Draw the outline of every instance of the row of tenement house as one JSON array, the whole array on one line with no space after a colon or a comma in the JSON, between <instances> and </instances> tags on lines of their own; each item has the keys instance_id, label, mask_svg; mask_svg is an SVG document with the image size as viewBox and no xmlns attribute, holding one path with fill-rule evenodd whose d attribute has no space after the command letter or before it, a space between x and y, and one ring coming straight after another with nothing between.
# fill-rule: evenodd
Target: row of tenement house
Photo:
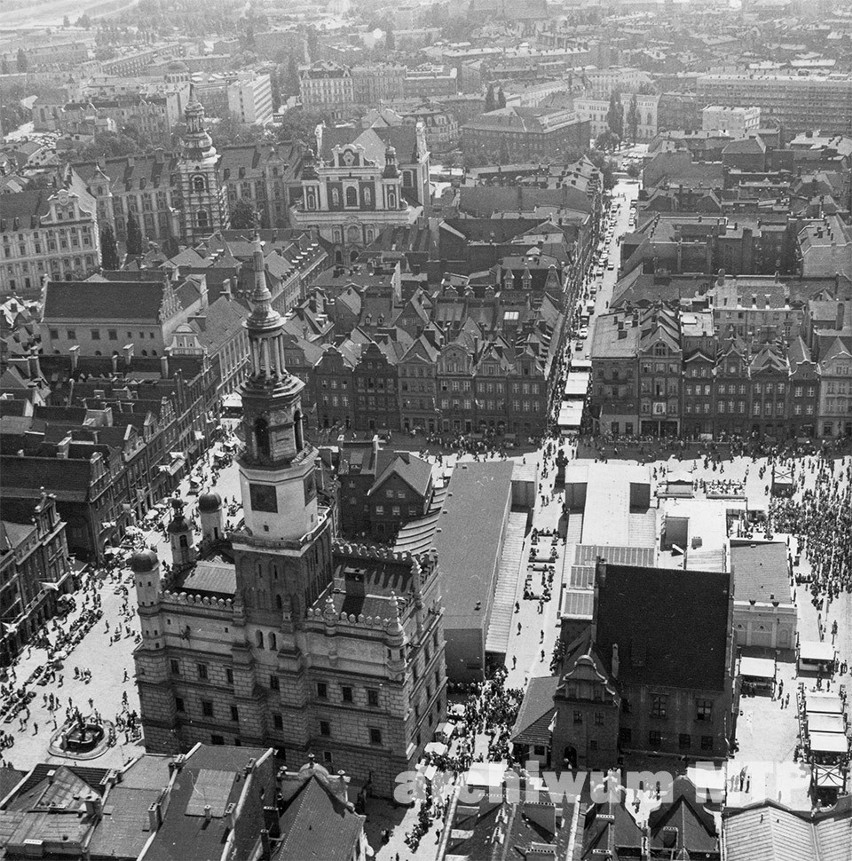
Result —
<instances>
[{"instance_id":1,"label":"row of tenement house","mask_svg":"<svg viewBox=\"0 0 852 861\"><path fill-rule=\"evenodd\" d=\"M630 303L613 302L613 309L597 320L592 351L593 377L591 404L596 429L603 433L702 436L838 437L852 435L852 308L847 283L838 291L832 278L828 287L818 281L807 285L811 297L769 307L768 296L760 294L760 304L742 301L729 308L702 301Z\"/></svg>"}]
</instances>

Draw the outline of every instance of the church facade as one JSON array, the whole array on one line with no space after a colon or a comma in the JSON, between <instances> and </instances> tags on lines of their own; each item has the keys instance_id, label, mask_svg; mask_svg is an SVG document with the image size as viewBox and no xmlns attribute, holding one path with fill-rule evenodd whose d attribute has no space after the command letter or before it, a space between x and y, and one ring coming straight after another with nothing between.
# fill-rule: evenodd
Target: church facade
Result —
<instances>
[{"instance_id":1,"label":"church facade","mask_svg":"<svg viewBox=\"0 0 852 861\"><path fill-rule=\"evenodd\" d=\"M430 200L429 177L429 154L426 144L425 127L420 123L415 126L374 126L363 130L354 126L316 127L316 153L305 151L302 164L302 199L291 208L290 219L294 227L316 229L323 238L333 244L335 263L346 263L356 260L362 250L376 239L384 228L412 225L427 214Z\"/></svg>"},{"instance_id":2,"label":"church facade","mask_svg":"<svg viewBox=\"0 0 852 861\"><path fill-rule=\"evenodd\" d=\"M179 499L169 529L173 565L165 572L152 550L134 555L132 562L143 639L134 654L146 746L152 752L179 752L198 742L274 746L288 767L298 767L310 753L329 769L344 769L377 795L392 796L397 774L412 769L446 713L446 678L440 579L436 554L413 555L342 543L334 537L335 503L318 484L317 451L304 436L301 403L302 382L285 369L283 322L271 305L260 243L256 238L252 311L247 324L252 370L242 390L246 447L239 462L244 521L240 528L226 534L222 498L206 492L199 501L202 536L198 546Z\"/></svg>"}]
</instances>

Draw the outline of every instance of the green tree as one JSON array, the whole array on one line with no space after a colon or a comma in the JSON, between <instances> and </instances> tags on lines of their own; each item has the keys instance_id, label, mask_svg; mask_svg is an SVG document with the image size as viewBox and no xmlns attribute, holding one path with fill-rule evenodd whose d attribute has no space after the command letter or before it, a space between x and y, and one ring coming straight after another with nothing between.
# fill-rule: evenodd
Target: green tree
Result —
<instances>
[{"instance_id":1,"label":"green tree","mask_svg":"<svg viewBox=\"0 0 852 861\"><path fill-rule=\"evenodd\" d=\"M101 265L104 270L119 270L120 264L114 232L110 222L106 222L100 231L101 253Z\"/></svg>"},{"instance_id":2,"label":"green tree","mask_svg":"<svg viewBox=\"0 0 852 861\"><path fill-rule=\"evenodd\" d=\"M309 62L315 62L318 58L318 47L319 43L317 31L313 26L307 28L306 39Z\"/></svg>"},{"instance_id":3,"label":"green tree","mask_svg":"<svg viewBox=\"0 0 852 861\"><path fill-rule=\"evenodd\" d=\"M627 110L627 123L630 133L632 142L635 144L638 135L639 113L637 102L637 98L635 94L633 94Z\"/></svg>"},{"instance_id":4,"label":"green tree","mask_svg":"<svg viewBox=\"0 0 852 861\"><path fill-rule=\"evenodd\" d=\"M486 94L484 109L486 113L495 110L497 105L496 102L495 93L493 84L489 84Z\"/></svg>"},{"instance_id":5,"label":"green tree","mask_svg":"<svg viewBox=\"0 0 852 861\"><path fill-rule=\"evenodd\" d=\"M612 133L620 138L623 138L623 110L618 91L614 91L611 95L606 119L609 128Z\"/></svg>"},{"instance_id":6,"label":"green tree","mask_svg":"<svg viewBox=\"0 0 852 861\"><path fill-rule=\"evenodd\" d=\"M288 62L286 80L286 87L288 94L294 94L298 95L300 91L300 85L298 65L295 55L291 54Z\"/></svg>"},{"instance_id":7,"label":"green tree","mask_svg":"<svg viewBox=\"0 0 852 861\"><path fill-rule=\"evenodd\" d=\"M506 139L503 136L500 140L497 164L502 165L509 164L511 159Z\"/></svg>"},{"instance_id":8,"label":"green tree","mask_svg":"<svg viewBox=\"0 0 852 861\"><path fill-rule=\"evenodd\" d=\"M28 59L26 54L22 48L19 48L17 54L17 72L27 72L28 68Z\"/></svg>"},{"instance_id":9,"label":"green tree","mask_svg":"<svg viewBox=\"0 0 852 861\"><path fill-rule=\"evenodd\" d=\"M254 229L257 225L258 221L256 212L249 202L243 199L239 199L231 208L230 221L230 227L234 229L249 230Z\"/></svg>"},{"instance_id":10,"label":"green tree","mask_svg":"<svg viewBox=\"0 0 852 861\"><path fill-rule=\"evenodd\" d=\"M270 72L270 80L272 107L274 113L279 111L281 103L281 89L279 73L277 67Z\"/></svg>"},{"instance_id":11,"label":"green tree","mask_svg":"<svg viewBox=\"0 0 852 861\"><path fill-rule=\"evenodd\" d=\"M282 124L278 134L279 141L295 141L314 148L316 144L315 131L318 124L328 121L328 117L321 112L306 110L302 108L294 108L285 112Z\"/></svg>"},{"instance_id":12,"label":"green tree","mask_svg":"<svg viewBox=\"0 0 852 861\"><path fill-rule=\"evenodd\" d=\"M498 108L506 108L506 98L502 87L500 87L497 93L496 103Z\"/></svg>"},{"instance_id":13,"label":"green tree","mask_svg":"<svg viewBox=\"0 0 852 861\"><path fill-rule=\"evenodd\" d=\"M385 38L385 48L387 52L395 51L395 36L393 30L389 29L386 33Z\"/></svg>"},{"instance_id":14,"label":"green tree","mask_svg":"<svg viewBox=\"0 0 852 861\"><path fill-rule=\"evenodd\" d=\"M606 151L614 148L618 144L619 140L617 136L609 130L606 130L596 137L594 145L597 149Z\"/></svg>"},{"instance_id":15,"label":"green tree","mask_svg":"<svg viewBox=\"0 0 852 861\"><path fill-rule=\"evenodd\" d=\"M143 253L142 242L142 233L138 222L132 210L127 216L126 225L126 246L128 256L139 256Z\"/></svg>"}]
</instances>

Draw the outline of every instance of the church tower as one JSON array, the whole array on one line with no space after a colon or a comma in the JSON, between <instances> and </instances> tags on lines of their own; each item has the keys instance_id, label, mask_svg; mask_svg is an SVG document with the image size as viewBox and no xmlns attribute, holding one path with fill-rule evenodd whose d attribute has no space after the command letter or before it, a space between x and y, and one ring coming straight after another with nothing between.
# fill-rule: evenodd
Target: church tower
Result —
<instances>
[{"instance_id":1,"label":"church tower","mask_svg":"<svg viewBox=\"0 0 852 861\"><path fill-rule=\"evenodd\" d=\"M219 156L204 125L204 109L191 88L189 101L184 112L187 130L182 139L178 168L182 200L181 231L183 240L194 243L225 227L229 220L226 188L221 184L219 174Z\"/></svg>"}]
</instances>

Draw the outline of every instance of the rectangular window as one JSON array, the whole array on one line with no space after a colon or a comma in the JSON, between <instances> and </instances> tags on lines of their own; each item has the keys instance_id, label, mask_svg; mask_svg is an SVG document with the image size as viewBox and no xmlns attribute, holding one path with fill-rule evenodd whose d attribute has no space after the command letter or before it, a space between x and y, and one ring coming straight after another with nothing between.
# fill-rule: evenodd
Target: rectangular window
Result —
<instances>
[{"instance_id":1,"label":"rectangular window","mask_svg":"<svg viewBox=\"0 0 852 861\"><path fill-rule=\"evenodd\" d=\"M703 735L702 734L700 746L702 751L713 751L713 736Z\"/></svg>"},{"instance_id":2,"label":"rectangular window","mask_svg":"<svg viewBox=\"0 0 852 861\"><path fill-rule=\"evenodd\" d=\"M320 721L320 735L327 737L331 736L331 727L329 721Z\"/></svg>"},{"instance_id":3,"label":"rectangular window","mask_svg":"<svg viewBox=\"0 0 852 861\"><path fill-rule=\"evenodd\" d=\"M343 702L347 702L349 703L353 702L353 689L349 686L343 686L341 690Z\"/></svg>"},{"instance_id":4,"label":"rectangular window","mask_svg":"<svg viewBox=\"0 0 852 861\"><path fill-rule=\"evenodd\" d=\"M76 330L72 329L68 329L67 332L67 338L70 340L76 340Z\"/></svg>"},{"instance_id":5,"label":"rectangular window","mask_svg":"<svg viewBox=\"0 0 852 861\"><path fill-rule=\"evenodd\" d=\"M250 493L250 503L253 511L277 513L278 509L277 502L276 488L272 485L250 483L249 487Z\"/></svg>"},{"instance_id":6,"label":"rectangular window","mask_svg":"<svg viewBox=\"0 0 852 861\"><path fill-rule=\"evenodd\" d=\"M170 659L170 670L173 675L180 676L180 664L179 660L175 659Z\"/></svg>"},{"instance_id":7,"label":"rectangular window","mask_svg":"<svg viewBox=\"0 0 852 861\"><path fill-rule=\"evenodd\" d=\"M710 721L712 718L712 700L701 699L696 701L696 721Z\"/></svg>"},{"instance_id":8,"label":"rectangular window","mask_svg":"<svg viewBox=\"0 0 852 861\"><path fill-rule=\"evenodd\" d=\"M367 696L368 706L375 708L379 707L379 693L377 689L367 689Z\"/></svg>"},{"instance_id":9,"label":"rectangular window","mask_svg":"<svg viewBox=\"0 0 852 861\"><path fill-rule=\"evenodd\" d=\"M201 701L202 711L202 715L206 717L213 717L213 705L212 701L203 700Z\"/></svg>"},{"instance_id":10,"label":"rectangular window","mask_svg":"<svg viewBox=\"0 0 852 861\"><path fill-rule=\"evenodd\" d=\"M574 724L582 724L582 712L575 710L573 713L573 720Z\"/></svg>"},{"instance_id":11,"label":"rectangular window","mask_svg":"<svg viewBox=\"0 0 852 861\"><path fill-rule=\"evenodd\" d=\"M271 690L278 691L280 689L279 678L275 675L270 675L269 680L269 686Z\"/></svg>"},{"instance_id":12,"label":"rectangular window","mask_svg":"<svg viewBox=\"0 0 852 861\"><path fill-rule=\"evenodd\" d=\"M226 684L229 686L233 686L234 680L233 670L227 667L225 671L226 677Z\"/></svg>"},{"instance_id":13,"label":"rectangular window","mask_svg":"<svg viewBox=\"0 0 852 861\"><path fill-rule=\"evenodd\" d=\"M59 339L59 333L57 329L50 328L49 333L50 339L55 340Z\"/></svg>"},{"instance_id":14,"label":"rectangular window","mask_svg":"<svg viewBox=\"0 0 852 861\"><path fill-rule=\"evenodd\" d=\"M208 678L208 669L206 664L199 663L197 666L197 674L199 679L206 681Z\"/></svg>"},{"instance_id":15,"label":"rectangular window","mask_svg":"<svg viewBox=\"0 0 852 861\"><path fill-rule=\"evenodd\" d=\"M667 714L667 701L668 697L666 695L652 694L651 699L651 713L652 717L661 718L666 718Z\"/></svg>"},{"instance_id":16,"label":"rectangular window","mask_svg":"<svg viewBox=\"0 0 852 861\"><path fill-rule=\"evenodd\" d=\"M273 714L273 725L276 730L283 730L283 719L281 714Z\"/></svg>"},{"instance_id":17,"label":"rectangular window","mask_svg":"<svg viewBox=\"0 0 852 861\"><path fill-rule=\"evenodd\" d=\"M679 750L686 750L690 749L691 745L691 735L684 733L679 733Z\"/></svg>"},{"instance_id":18,"label":"rectangular window","mask_svg":"<svg viewBox=\"0 0 852 861\"><path fill-rule=\"evenodd\" d=\"M320 699L328 699L328 688L326 682L317 682L317 697Z\"/></svg>"},{"instance_id":19,"label":"rectangular window","mask_svg":"<svg viewBox=\"0 0 852 861\"><path fill-rule=\"evenodd\" d=\"M382 745L382 737L381 730L374 728L369 729L370 744L375 745Z\"/></svg>"},{"instance_id":20,"label":"rectangular window","mask_svg":"<svg viewBox=\"0 0 852 861\"><path fill-rule=\"evenodd\" d=\"M656 730L650 730L648 736L649 742L649 746L653 749L657 749L661 746L662 740L662 735L660 731Z\"/></svg>"},{"instance_id":21,"label":"rectangular window","mask_svg":"<svg viewBox=\"0 0 852 861\"><path fill-rule=\"evenodd\" d=\"M108 330L108 339L112 341L117 341L117 331L115 330Z\"/></svg>"},{"instance_id":22,"label":"rectangular window","mask_svg":"<svg viewBox=\"0 0 852 861\"><path fill-rule=\"evenodd\" d=\"M100 340L100 332L98 329L94 329L92 330L91 331L91 339L94 340Z\"/></svg>"},{"instance_id":23,"label":"rectangular window","mask_svg":"<svg viewBox=\"0 0 852 861\"><path fill-rule=\"evenodd\" d=\"M595 712L594 720L596 726L604 726L604 714L600 712Z\"/></svg>"},{"instance_id":24,"label":"rectangular window","mask_svg":"<svg viewBox=\"0 0 852 861\"><path fill-rule=\"evenodd\" d=\"M176 711L180 713L185 713L185 705L184 701L182 697L176 696L175 701Z\"/></svg>"},{"instance_id":25,"label":"rectangular window","mask_svg":"<svg viewBox=\"0 0 852 861\"><path fill-rule=\"evenodd\" d=\"M239 722L239 715L237 706L231 704L230 709L230 718L232 722Z\"/></svg>"}]
</instances>

